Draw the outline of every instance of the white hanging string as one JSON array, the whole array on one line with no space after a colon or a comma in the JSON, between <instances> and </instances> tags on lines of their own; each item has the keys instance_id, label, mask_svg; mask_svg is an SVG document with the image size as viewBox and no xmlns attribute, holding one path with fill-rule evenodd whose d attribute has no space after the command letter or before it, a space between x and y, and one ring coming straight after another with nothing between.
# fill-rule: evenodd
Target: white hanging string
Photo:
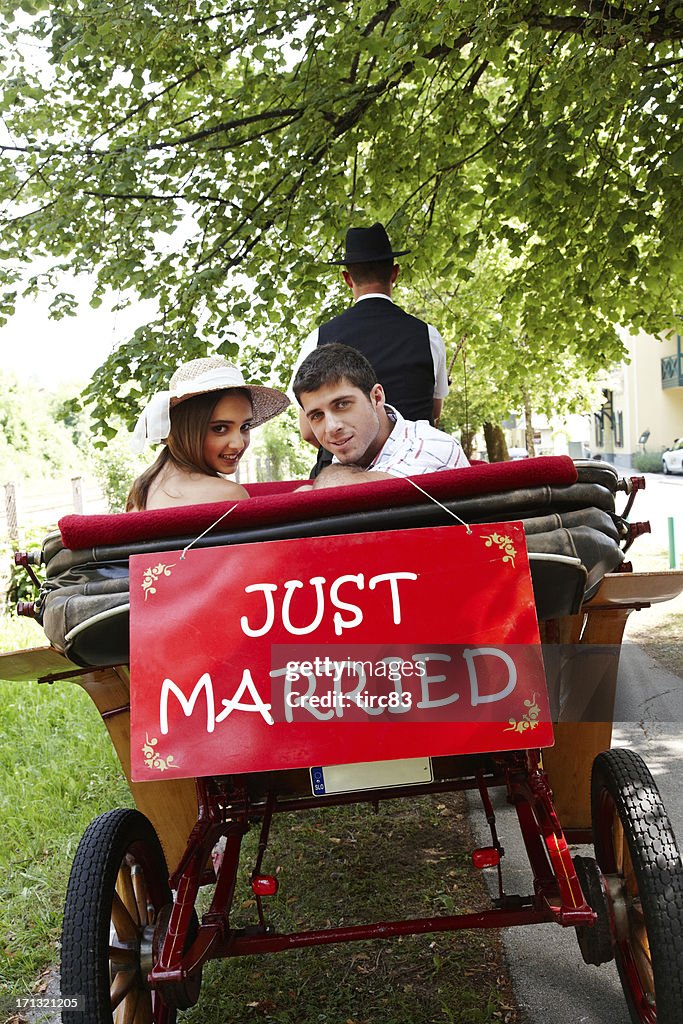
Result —
<instances>
[{"instance_id":1,"label":"white hanging string","mask_svg":"<svg viewBox=\"0 0 683 1024\"><path fill-rule=\"evenodd\" d=\"M415 487L419 491L465 527L468 534L472 533L471 527L451 510L444 505L421 487L410 477L404 478Z\"/></svg>"},{"instance_id":2,"label":"white hanging string","mask_svg":"<svg viewBox=\"0 0 683 1024\"><path fill-rule=\"evenodd\" d=\"M180 560L183 560L188 550L192 547L232 512L237 506L238 502L232 506L215 521L206 528L203 532L184 548L180 556Z\"/></svg>"},{"instance_id":3,"label":"white hanging string","mask_svg":"<svg viewBox=\"0 0 683 1024\"><path fill-rule=\"evenodd\" d=\"M440 502L416 483L411 477L405 478L415 488L459 523L465 527L468 534L472 533L471 527L455 513ZM184 548L180 556L180 560L184 559L187 552L191 548L208 533L213 529L221 522L236 508L238 503L235 503L214 522Z\"/></svg>"}]
</instances>

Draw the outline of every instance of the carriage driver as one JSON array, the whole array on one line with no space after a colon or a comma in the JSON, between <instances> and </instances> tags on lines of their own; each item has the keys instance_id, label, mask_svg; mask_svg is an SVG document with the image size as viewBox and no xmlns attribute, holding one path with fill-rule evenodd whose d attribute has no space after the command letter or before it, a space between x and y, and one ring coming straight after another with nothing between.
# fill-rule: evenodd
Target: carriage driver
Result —
<instances>
[{"instance_id":1,"label":"carriage driver","mask_svg":"<svg viewBox=\"0 0 683 1024\"><path fill-rule=\"evenodd\" d=\"M306 485L303 489L340 486L385 478L414 476L448 469L468 467L469 463L458 442L449 435L433 427L426 420L408 421L395 409L386 403L382 385L378 383L372 366L360 352L346 345L333 343L314 349L302 363L295 376L292 388L304 416L319 443L333 454L332 465L323 470L312 485Z\"/></svg>"}]
</instances>

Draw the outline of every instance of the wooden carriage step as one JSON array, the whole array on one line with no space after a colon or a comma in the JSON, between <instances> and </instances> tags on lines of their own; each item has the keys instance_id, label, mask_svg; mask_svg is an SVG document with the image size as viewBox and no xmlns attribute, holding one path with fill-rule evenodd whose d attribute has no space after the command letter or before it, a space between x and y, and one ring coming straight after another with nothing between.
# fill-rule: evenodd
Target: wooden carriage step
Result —
<instances>
[{"instance_id":1,"label":"wooden carriage step","mask_svg":"<svg viewBox=\"0 0 683 1024\"><path fill-rule=\"evenodd\" d=\"M605 575L595 596L583 606L588 610L603 606L630 606L634 608L670 600L678 596L683 590L683 570L664 570L655 572L629 573L614 573Z\"/></svg>"},{"instance_id":2,"label":"wooden carriage step","mask_svg":"<svg viewBox=\"0 0 683 1024\"><path fill-rule=\"evenodd\" d=\"M34 681L56 677L65 678L65 673L79 673L84 671L51 646L44 646L0 654L0 680L11 681Z\"/></svg>"}]
</instances>

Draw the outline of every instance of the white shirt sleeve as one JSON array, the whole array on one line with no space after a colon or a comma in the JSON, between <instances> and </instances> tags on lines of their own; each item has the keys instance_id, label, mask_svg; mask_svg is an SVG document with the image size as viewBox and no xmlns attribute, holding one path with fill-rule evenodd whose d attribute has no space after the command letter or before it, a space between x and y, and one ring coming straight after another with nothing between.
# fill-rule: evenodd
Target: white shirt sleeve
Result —
<instances>
[{"instance_id":1,"label":"white shirt sleeve","mask_svg":"<svg viewBox=\"0 0 683 1024\"><path fill-rule=\"evenodd\" d=\"M448 395L449 389L446 362L446 352L444 340L436 328L432 325L428 323L428 333L434 368L435 379L434 394L434 399L443 399Z\"/></svg>"},{"instance_id":2,"label":"white shirt sleeve","mask_svg":"<svg viewBox=\"0 0 683 1024\"><path fill-rule=\"evenodd\" d=\"M318 328L315 328L307 337L303 343L296 361L293 368L289 384L286 393L292 402L297 405L296 400L292 387L295 376L301 364L308 355L317 348L319 333Z\"/></svg>"}]
</instances>

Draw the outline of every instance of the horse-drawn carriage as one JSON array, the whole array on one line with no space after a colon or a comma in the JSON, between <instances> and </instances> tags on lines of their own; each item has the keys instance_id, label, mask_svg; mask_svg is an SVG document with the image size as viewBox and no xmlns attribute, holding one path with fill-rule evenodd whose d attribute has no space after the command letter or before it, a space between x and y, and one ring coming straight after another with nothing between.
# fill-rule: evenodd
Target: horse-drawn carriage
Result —
<instances>
[{"instance_id":1,"label":"horse-drawn carriage","mask_svg":"<svg viewBox=\"0 0 683 1024\"><path fill-rule=\"evenodd\" d=\"M638 1024L679 1024L683 1017L683 866L654 782L638 754L609 748L620 645L630 611L680 593L683 573L633 573L623 556L640 527L627 521L640 480L620 481L613 468L560 457L496 465L327 491L294 493L295 482L249 487L253 498L230 511L210 505L116 516L69 516L43 546L46 579L32 611L42 622L52 646L3 658L3 676L72 681L87 690L105 721L138 810L112 810L93 821L78 848L68 888L62 939L62 994L82 993L86 1012L64 1010L64 1023L169 1022L199 999L202 965L213 959L415 933L549 923L575 928L584 960L591 965L616 960L632 1020ZM268 923L267 900L279 883L267 864L269 830L282 812L455 791L478 794L491 831L490 843L471 852L475 867L497 869L499 883L490 903L476 912L279 933ZM516 810L531 868L528 893L507 893L503 857L491 793L499 789ZM257 827L258 849L251 871L255 921L244 928L231 923L243 837ZM596 857L571 856L570 845L593 842ZM213 893L200 917L195 904L201 887ZM627 508L617 513L614 503L622 490Z\"/></svg>"}]
</instances>

